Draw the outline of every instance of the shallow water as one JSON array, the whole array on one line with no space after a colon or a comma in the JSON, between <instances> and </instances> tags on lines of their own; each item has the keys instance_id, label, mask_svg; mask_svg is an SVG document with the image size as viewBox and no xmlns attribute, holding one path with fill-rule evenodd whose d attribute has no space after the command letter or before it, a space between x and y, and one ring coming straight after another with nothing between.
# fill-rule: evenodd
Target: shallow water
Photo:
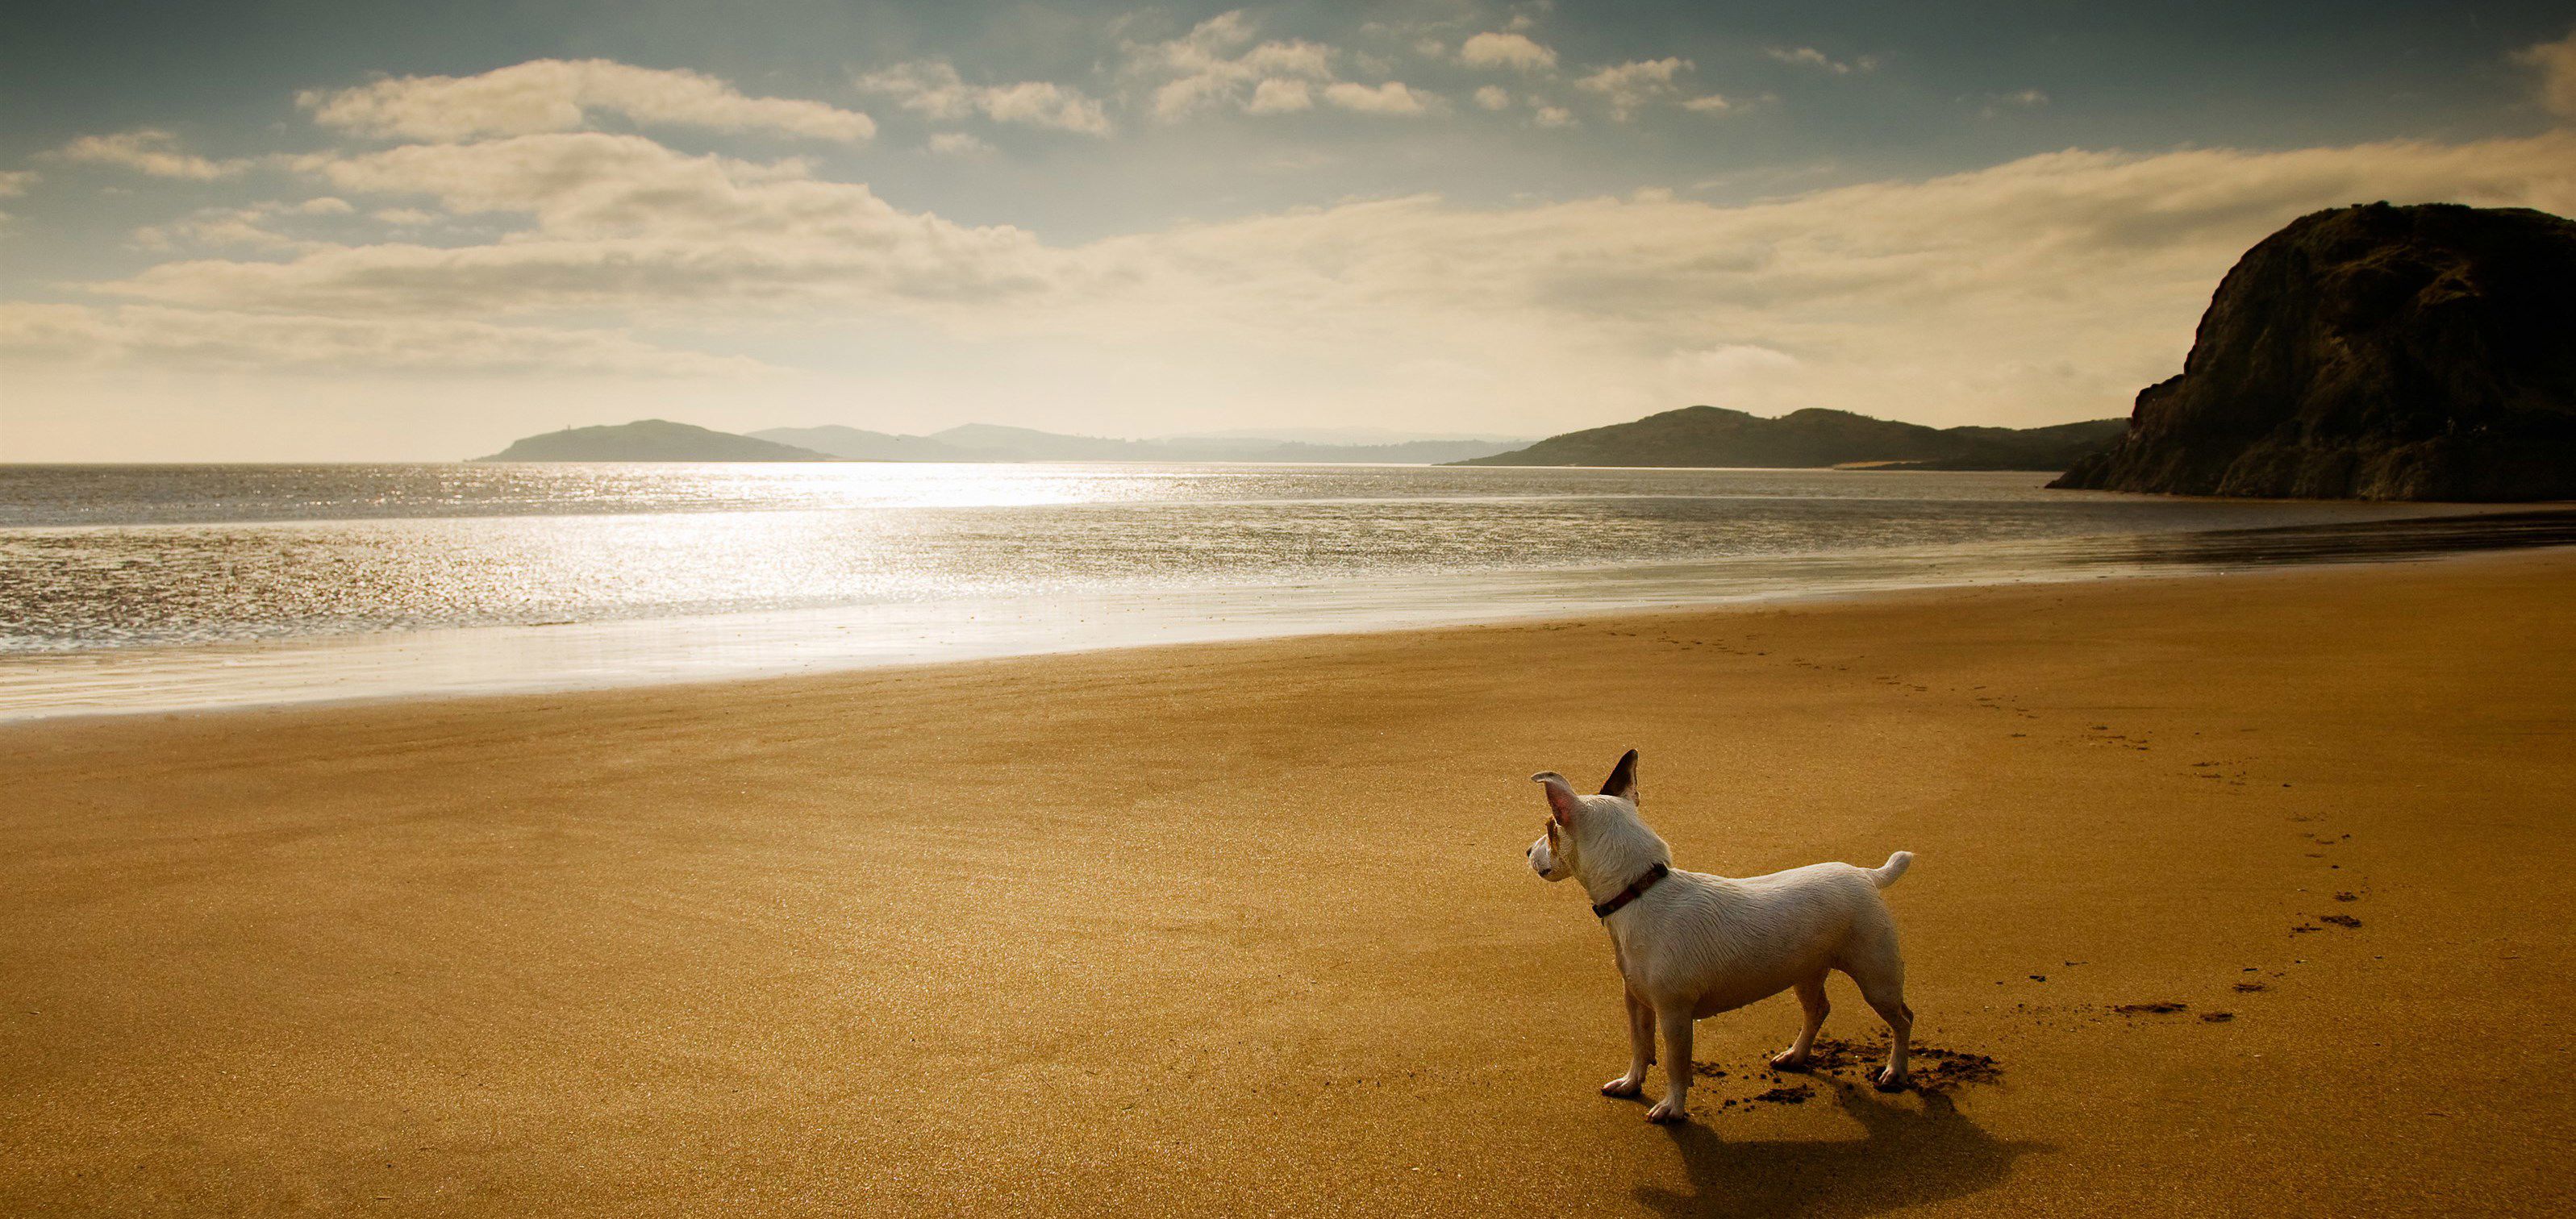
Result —
<instances>
[{"instance_id":1,"label":"shallow water","mask_svg":"<svg viewBox=\"0 0 2576 1219\"><path fill-rule=\"evenodd\" d=\"M1174 641L1360 630L1870 589L2195 569L2576 541L2576 515L2484 513L2428 506L2185 500L2045 491L2034 474L1283 466L849 465L469 465L0 468L0 717L705 678Z\"/></svg>"}]
</instances>

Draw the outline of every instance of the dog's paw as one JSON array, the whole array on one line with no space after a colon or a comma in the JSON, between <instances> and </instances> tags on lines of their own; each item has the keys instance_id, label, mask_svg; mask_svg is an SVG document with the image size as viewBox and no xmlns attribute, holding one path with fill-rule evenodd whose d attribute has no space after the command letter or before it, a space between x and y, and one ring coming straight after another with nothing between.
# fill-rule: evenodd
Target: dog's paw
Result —
<instances>
[{"instance_id":1,"label":"dog's paw","mask_svg":"<svg viewBox=\"0 0 2576 1219\"><path fill-rule=\"evenodd\" d=\"M1668 1096L1652 1107L1646 1115L1648 1121L1654 1123L1669 1123L1687 1120L1686 1103Z\"/></svg>"},{"instance_id":2,"label":"dog's paw","mask_svg":"<svg viewBox=\"0 0 2576 1219\"><path fill-rule=\"evenodd\" d=\"M1901 1073L1892 1067L1884 1068L1873 1075L1873 1085L1877 1091L1888 1093L1897 1093L1906 1091L1911 1087L1912 1081L1909 1073Z\"/></svg>"},{"instance_id":3,"label":"dog's paw","mask_svg":"<svg viewBox=\"0 0 2576 1219\"><path fill-rule=\"evenodd\" d=\"M1603 1084L1600 1089L1602 1095L1614 1097L1633 1097L1639 1095L1642 1089L1642 1080L1623 1075Z\"/></svg>"},{"instance_id":4,"label":"dog's paw","mask_svg":"<svg viewBox=\"0 0 2576 1219\"><path fill-rule=\"evenodd\" d=\"M1808 1065L1810 1055L1792 1050L1774 1056L1768 1061L1774 1070L1787 1071L1801 1071Z\"/></svg>"}]
</instances>

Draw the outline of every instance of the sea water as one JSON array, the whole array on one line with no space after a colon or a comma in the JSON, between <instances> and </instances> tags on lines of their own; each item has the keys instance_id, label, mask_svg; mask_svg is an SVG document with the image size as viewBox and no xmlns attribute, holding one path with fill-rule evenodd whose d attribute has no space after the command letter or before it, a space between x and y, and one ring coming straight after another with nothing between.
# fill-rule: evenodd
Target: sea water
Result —
<instances>
[{"instance_id":1,"label":"sea water","mask_svg":"<svg viewBox=\"0 0 2576 1219\"><path fill-rule=\"evenodd\" d=\"M2060 579L2576 542L2576 514L2483 512L2455 506L2201 500L2046 491L2042 474L1337 466L828 463L824 464L475 464L0 467L0 718L703 679L1157 643L1395 628L1946 584Z\"/></svg>"}]
</instances>

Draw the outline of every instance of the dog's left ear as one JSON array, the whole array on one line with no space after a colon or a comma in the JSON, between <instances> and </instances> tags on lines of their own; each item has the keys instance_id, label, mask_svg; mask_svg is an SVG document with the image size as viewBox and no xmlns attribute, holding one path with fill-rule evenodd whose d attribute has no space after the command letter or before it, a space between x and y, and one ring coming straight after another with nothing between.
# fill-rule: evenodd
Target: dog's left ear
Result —
<instances>
[{"instance_id":1,"label":"dog's left ear","mask_svg":"<svg viewBox=\"0 0 2576 1219\"><path fill-rule=\"evenodd\" d=\"M1638 751L1631 749L1624 754L1603 786L1600 794L1620 798L1635 804L1638 798L1637 765L1639 758Z\"/></svg>"}]
</instances>

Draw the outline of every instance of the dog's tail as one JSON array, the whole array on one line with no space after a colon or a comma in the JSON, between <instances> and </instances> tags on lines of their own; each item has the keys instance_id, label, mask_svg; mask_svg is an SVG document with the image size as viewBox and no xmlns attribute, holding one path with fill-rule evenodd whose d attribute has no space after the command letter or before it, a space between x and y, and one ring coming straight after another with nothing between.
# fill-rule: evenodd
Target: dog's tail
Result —
<instances>
[{"instance_id":1,"label":"dog's tail","mask_svg":"<svg viewBox=\"0 0 2576 1219\"><path fill-rule=\"evenodd\" d=\"M1876 886L1881 889L1888 888L1904 875L1914 858L1912 852L1896 851L1881 867L1868 871Z\"/></svg>"}]
</instances>

